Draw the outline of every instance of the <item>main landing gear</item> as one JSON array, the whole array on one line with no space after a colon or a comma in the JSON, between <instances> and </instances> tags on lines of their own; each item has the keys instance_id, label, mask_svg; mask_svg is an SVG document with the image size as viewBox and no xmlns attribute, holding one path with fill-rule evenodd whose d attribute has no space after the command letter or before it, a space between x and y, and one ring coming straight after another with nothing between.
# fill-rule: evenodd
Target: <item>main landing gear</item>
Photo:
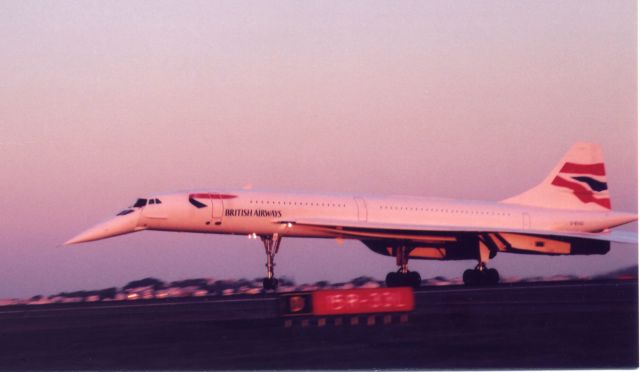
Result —
<instances>
[{"instance_id":1,"label":"main landing gear","mask_svg":"<svg viewBox=\"0 0 640 372\"><path fill-rule=\"evenodd\" d=\"M398 271L388 273L385 280L387 287L400 287L407 286L415 288L419 288L421 284L422 279L419 273L414 271L409 271L408 264L409 256L411 249L405 246L396 248L396 262L399 267Z\"/></svg>"},{"instance_id":2,"label":"main landing gear","mask_svg":"<svg viewBox=\"0 0 640 372\"><path fill-rule=\"evenodd\" d=\"M491 239L483 236L481 238L481 243L478 248L478 263L474 269L465 270L463 274L463 281L466 286L493 286L498 284L501 279L497 270L487 268L486 263L495 256L497 249ZM493 251L488 247L494 247Z\"/></svg>"},{"instance_id":3,"label":"main landing gear","mask_svg":"<svg viewBox=\"0 0 640 372\"><path fill-rule=\"evenodd\" d=\"M273 290L277 289L278 284L278 280L274 276L274 268L275 266L274 259L279 249L281 238L278 233L275 233L271 236L262 236L260 237L264 245L265 251L267 258L266 266L267 270L267 276L263 280L263 288L266 290Z\"/></svg>"}]
</instances>

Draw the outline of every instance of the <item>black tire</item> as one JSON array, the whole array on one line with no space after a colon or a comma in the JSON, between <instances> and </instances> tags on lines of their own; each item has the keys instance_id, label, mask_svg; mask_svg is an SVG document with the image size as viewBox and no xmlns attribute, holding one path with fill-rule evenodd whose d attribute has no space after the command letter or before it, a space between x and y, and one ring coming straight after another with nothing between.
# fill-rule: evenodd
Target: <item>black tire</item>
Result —
<instances>
[{"instance_id":1,"label":"black tire","mask_svg":"<svg viewBox=\"0 0 640 372\"><path fill-rule=\"evenodd\" d=\"M386 286L389 287L396 287L400 285L400 281L399 274L395 272L392 272L388 273L385 279Z\"/></svg>"},{"instance_id":2,"label":"black tire","mask_svg":"<svg viewBox=\"0 0 640 372\"><path fill-rule=\"evenodd\" d=\"M497 285L501 279L497 270L492 268L493 269L490 269L486 270L485 274L486 284L491 285Z\"/></svg>"},{"instance_id":3,"label":"black tire","mask_svg":"<svg viewBox=\"0 0 640 372\"><path fill-rule=\"evenodd\" d=\"M407 284L408 284L415 289L419 288L421 285L422 279L419 273L414 271L407 273Z\"/></svg>"},{"instance_id":4,"label":"black tire","mask_svg":"<svg viewBox=\"0 0 640 372\"><path fill-rule=\"evenodd\" d=\"M264 278L263 281L263 288L266 290L273 290L277 289L278 284L278 280L275 278Z\"/></svg>"},{"instance_id":5,"label":"black tire","mask_svg":"<svg viewBox=\"0 0 640 372\"><path fill-rule=\"evenodd\" d=\"M468 269L464 271L463 276L463 281L466 286L472 286L477 285L477 274L476 270Z\"/></svg>"}]
</instances>

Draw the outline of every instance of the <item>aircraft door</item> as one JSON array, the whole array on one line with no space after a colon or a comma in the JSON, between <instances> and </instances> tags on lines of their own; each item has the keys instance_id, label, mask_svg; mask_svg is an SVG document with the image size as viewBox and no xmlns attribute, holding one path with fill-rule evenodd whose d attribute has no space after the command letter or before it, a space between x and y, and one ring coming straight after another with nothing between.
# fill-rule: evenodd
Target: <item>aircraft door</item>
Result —
<instances>
[{"instance_id":1,"label":"aircraft door","mask_svg":"<svg viewBox=\"0 0 640 372\"><path fill-rule=\"evenodd\" d=\"M222 222L223 211L224 207L223 204L223 200L218 196L220 195L215 195L211 198L212 206L212 219L215 225L220 225Z\"/></svg>"},{"instance_id":2,"label":"aircraft door","mask_svg":"<svg viewBox=\"0 0 640 372\"><path fill-rule=\"evenodd\" d=\"M359 197L355 197L354 199L355 199L357 207L358 221L362 221L366 222L368 217L367 214L367 208L366 203L364 199Z\"/></svg>"}]
</instances>

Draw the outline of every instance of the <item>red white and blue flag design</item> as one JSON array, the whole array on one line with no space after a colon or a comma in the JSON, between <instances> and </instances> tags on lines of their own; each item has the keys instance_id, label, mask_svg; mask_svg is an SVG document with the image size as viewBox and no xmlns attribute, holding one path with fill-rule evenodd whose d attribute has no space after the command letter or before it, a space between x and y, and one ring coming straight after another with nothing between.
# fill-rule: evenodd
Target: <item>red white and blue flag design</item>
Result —
<instances>
[{"instance_id":1,"label":"red white and blue flag design","mask_svg":"<svg viewBox=\"0 0 640 372\"><path fill-rule=\"evenodd\" d=\"M552 181L552 185L570 189L579 200L584 203L594 203L611 210L611 204L606 181L604 163L582 164L568 162L563 165L558 174Z\"/></svg>"},{"instance_id":2,"label":"red white and blue flag design","mask_svg":"<svg viewBox=\"0 0 640 372\"><path fill-rule=\"evenodd\" d=\"M203 208L208 205L196 200L199 199L217 199L215 200L224 199L232 199L237 197L237 195L226 194L212 193L193 193L189 195L189 202L193 205L198 208Z\"/></svg>"}]
</instances>

